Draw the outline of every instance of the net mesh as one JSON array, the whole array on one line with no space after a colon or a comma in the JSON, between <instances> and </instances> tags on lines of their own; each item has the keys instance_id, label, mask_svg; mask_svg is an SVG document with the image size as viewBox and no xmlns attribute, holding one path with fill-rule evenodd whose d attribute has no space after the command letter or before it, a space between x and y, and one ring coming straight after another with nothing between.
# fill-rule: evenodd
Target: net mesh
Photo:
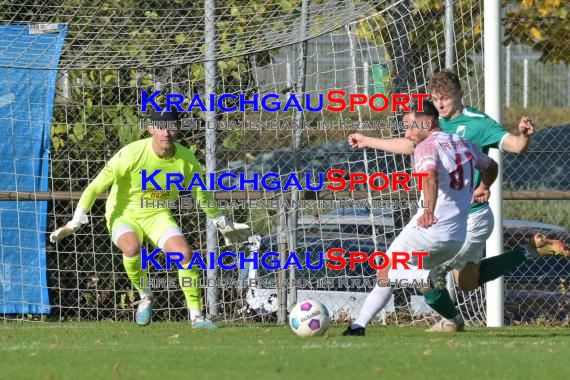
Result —
<instances>
[{"instance_id":1,"label":"net mesh","mask_svg":"<svg viewBox=\"0 0 570 380\"><path fill-rule=\"evenodd\" d=\"M79 0L62 3L55 1L25 1L6 7L2 12L2 20L7 23L40 24L62 23L70 26L59 68L69 69L84 68L88 69L150 67L157 67L205 61L205 2L194 2L190 4L186 1L150 2L102 0L89 3ZM390 5L385 1L312 1L308 3L306 28L300 29L300 0L282 1L264 1L218 1L213 4L213 22L216 26L218 47L215 58L222 59L264 51L292 44L330 32L357 18L376 13L375 8ZM23 61L20 66L24 68L31 63Z\"/></svg>"},{"instance_id":2,"label":"net mesh","mask_svg":"<svg viewBox=\"0 0 570 380\"><path fill-rule=\"evenodd\" d=\"M303 9L302 1L218 1L214 10L216 49L205 47L204 4L175 1L153 4L130 1L97 1L88 3L77 0L64 3L24 1L4 8L0 13L3 24L40 25L33 28L49 33L49 23L66 23L68 31L59 68L51 136L50 191L82 191L119 148L146 135L139 125L141 90L183 94L187 99L206 92L206 59L216 60L215 89L217 94L278 94L283 103L291 93L305 92L314 96L334 90L368 94L423 93L430 74L445 67L445 41L442 4L438 1L308 1ZM219 112L219 126L215 151L206 151L206 129L181 130L179 142L192 148L202 163L211 152L216 156L216 172L274 173L316 173L338 169L369 174L412 171L408 157L371 150L355 151L346 147L347 134L357 131L356 122L387 120L394 123L400 116L392 112L377 113L362 105L352 112L258 112ZM385 249L413 214L417 188L410 192L374 192L362 185L357 194L329 194L327 200L342 200L346 197L368 200L409 201L401 208L352 209L345 207L271 209L244 207L224 210L232 219L251 224L255 238L247 245L224 247L220 239L218 248L274 250L319 251L334 247L369 252ZM133 303L138 299L124 271L121 254L113 244L106 227L104 199L95 202L88 225L56 245L47 244L48 277L53 317L60 320L132 320ZM526 321L539 317L551 320L567 319L568 294L561 290L569 269L565 260L544 258L507 276L507 305L513 320ZM454 1L455 67L463 83L465 103L483 110L482 13L481 0ZM286 274L297 279L335 279L335 287L317 293L300 285L289 293L289 302L308 297L322 300L332 309L334 321L353 320L371 286L339 284L338 279L372 279L375 272L365 265L352 270L295 271ZM226 321L275 321L278 313L277 290L260 287L223 287L218 294L216 319ZM567 218L557 223L533 206L523 219L519 210L530 201L508 201L506 212L509 217L526 220L524 228L515 223L505 232L505 247L519 244L528 233L541 228L527 221L544 221L564 227L541 230L566 238ZM416 291L399 290L380 318L383 322L404 324L432 320L431 314ZM177 209L172 210L192 248L206 254L206 217L200 210ZM156 290L156 320L178 320L188 318L180 288ZM481 289L471 293L455 292L463 314L470 323L480 324L485 322L484 293ZM316 127L318 122L332 123L335 128L298 130L229 128L232 122L290 122L299 120ZM48 231L69 221L77 200L50 201ZM506 172L527 160L546 163L568 151L562 144L546 151L534 150L529 156L505 160ZM226 200L289 199L284 191L264 192L225 193ZM540 188L519 170L505 175L506 188L515 191ZM225 278L278 278L275 272L233 270L222 273ZM402 137L403 129L365 130L365 134L380 137ZM183 116L205 122L207 114L195 108ZM176 279L176 271L154 272L151 277ZM21 68L37 67L41 54L37 58L19 62ZM559 182L544 187L568 191L568 184ZM540 178L559 167L537 168ZM301 53L299 42L304 42L305 61ZM304 87L299 70L304 66ZM552 201L545 201L545 208L552 206Z\"/></svg>"}]
</instances>

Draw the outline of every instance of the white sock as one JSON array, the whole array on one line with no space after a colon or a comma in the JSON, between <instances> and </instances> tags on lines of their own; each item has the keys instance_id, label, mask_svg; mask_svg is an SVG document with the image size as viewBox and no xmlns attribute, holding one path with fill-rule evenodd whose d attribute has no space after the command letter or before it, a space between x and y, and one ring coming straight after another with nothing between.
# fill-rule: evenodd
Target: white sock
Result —
<instances>
[{"instance_id":1,"label":"white sock","mask_svg":"<svg viewBox=\"0 0 570 380\"><path fill-rule=\"evenodd\" d=\"M151 298L152 296L152 290L149 288L145 288L147 289L142 289L139 291L139 295L141 299L146 298Z\"/></svg>"},{"instance_id":2,"label":"white sock","mask_svg":"<svg viewBox=\"0 0 570 380\"><path fill-rule=\"evenodd\" d=\"M355 325L366 328L370 322L386 305L390 299L393 293L392 288L388 286L384 287L375 286L366 298L363 305L361 309L358 317L351 326L355 327Z\"/></svg>"},{"instance_id":3,"label":"white sock","mask_svg":"<svg viewBox=\"0 0 570 380\"><path fill-rule=\"evenodd\" d=\"M430 271L423 269L418 269L414 266L410 266L410 269L390 269L388 276L390 280L395 281L406 280L409 282L415 281L418 282L429 282L429 275Z\"/></svg>"},{"instance_id":4,"label":"white sock","mask_svg":"<svg viewBox=\"0 0 570 380\"><path fill-rule=\"evenodd\" d=\"M201 310L190 310L190 317L191 321L192 321L198 317L201 317L202 315L202 314Z\"/></svg>"}]
</instances>

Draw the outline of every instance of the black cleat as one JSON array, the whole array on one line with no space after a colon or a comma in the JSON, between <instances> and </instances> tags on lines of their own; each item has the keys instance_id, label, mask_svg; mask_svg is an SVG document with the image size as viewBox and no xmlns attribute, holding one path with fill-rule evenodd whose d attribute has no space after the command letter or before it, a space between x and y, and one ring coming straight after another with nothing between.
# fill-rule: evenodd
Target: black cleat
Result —
<instances>
[{"instance_id":1,"label":"black cleat","mask_svg":"<svg viewBox=\"0 0 570 380\"><path fill-rule=\"evenodd\" d=\"M351 324L343 333L342 335L345 336L365 336L365 328L360 326L358 327L352 328Z\"/></svg>"}]
</instances>

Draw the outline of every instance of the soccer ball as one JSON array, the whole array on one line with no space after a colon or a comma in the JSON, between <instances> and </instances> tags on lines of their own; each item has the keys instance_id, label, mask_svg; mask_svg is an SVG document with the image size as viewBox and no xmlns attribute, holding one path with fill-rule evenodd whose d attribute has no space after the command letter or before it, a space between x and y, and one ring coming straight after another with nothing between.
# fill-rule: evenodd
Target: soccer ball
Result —
<instances>
[{"instance_id":1,"label":"soccer ball","mask_svg":"<svg viewBox=\"0 0 570 380\"><path fill-rule=\"evenodd\" d=\"M330 323L330 318L328 310L321 302L313 300L306 300L296 304L291 311L289 317L289 323L291 328L297 335L305 337L308 336L322 335L327 329Z\"/></svg>"}]
</instances>

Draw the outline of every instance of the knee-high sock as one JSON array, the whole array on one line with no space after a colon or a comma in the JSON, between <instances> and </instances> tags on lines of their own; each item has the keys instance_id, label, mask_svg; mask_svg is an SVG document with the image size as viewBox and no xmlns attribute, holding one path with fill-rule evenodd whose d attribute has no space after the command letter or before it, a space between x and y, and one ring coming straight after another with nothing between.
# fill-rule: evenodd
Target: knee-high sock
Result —
<instances>
[{"instance_id":1,"label":"knee-high sock","mask_svg":"<svg viewBox=\"0 0 570 380\"><path fill-rule=\"evenodd\" d=\"M147 270L141 269L141 265L142 261L140 255L129 257L123 255L123 263L128 276L131 281L132 285L140 292L141 297L151 295L151 290L147 287L148 279L148 274ZM141 287L141 278L143 278L142 282L145 287Z\"/></svg>"},{"instance_id":2,"label":"knee-high sock","mask_svg":"<svg viewBox=\"0 0 570 380\"><path fill-rule=\"evenodd\" d=\"M479 285L482 285L487 282L495 279L503 275L508 273L517 267L526 260L525 249L521 247L517 247L513 250L493 257L483 259L480 263L479 272Z\"/></svg>"},{"instance_id":3,"label":"knee-high sock","mask_svg":"<svg viewBox=\"0 0 570 380\"><path fill-rule=\"evenodd\" d=\"M455 304L451 298L447 289L431 289L424 293L423 293L426 303L435 311L443 317L447 319L454 319L459 314L459 310L455 306ZM390 280L405 280L429 283L429 270L421 269L410 265L410 269L391 269L389 272L389 276Z\"/></svg>"},{"instance_id":4,"label":"knee-high sock","mask_svg":"<svg viewBox=\"0 0 570 380\"><path fill-rule=\"evenodd\" d=\"M196 285L198 285L201 275L199 269L195 268L191 269L179 269L178 272L179 283L185 296L186 301L188 309L193 310L201 310L201 289L199 286L195 286L194 280L196 280Z\"/></svg>"},{"instance_id":5,"label":"knee-high sock","mask_svg":"<svg viewBox=\"0 0 570 380\"><path fill-rule=\"evenodd\" d=\"M451 298L447 289L431 289L423 294L427 305L429 306L443 317L447 319L453 319L459 314L459 310L456 308L454 303Z\"/></svg>"},{"instance_id":6,"label":"knee-high sock","mask_svg":"<svg viewBox=\"0 0 570 380\"><path fill-rule=\"evenodd\" d=\"M357 325L361 327L366 327L379 311L384 308L390 299L393 292L391 287L380 287L376 285L368 295L360 311L358 318L353 322L353 326Z\"/></svg>"}]
</instances>

